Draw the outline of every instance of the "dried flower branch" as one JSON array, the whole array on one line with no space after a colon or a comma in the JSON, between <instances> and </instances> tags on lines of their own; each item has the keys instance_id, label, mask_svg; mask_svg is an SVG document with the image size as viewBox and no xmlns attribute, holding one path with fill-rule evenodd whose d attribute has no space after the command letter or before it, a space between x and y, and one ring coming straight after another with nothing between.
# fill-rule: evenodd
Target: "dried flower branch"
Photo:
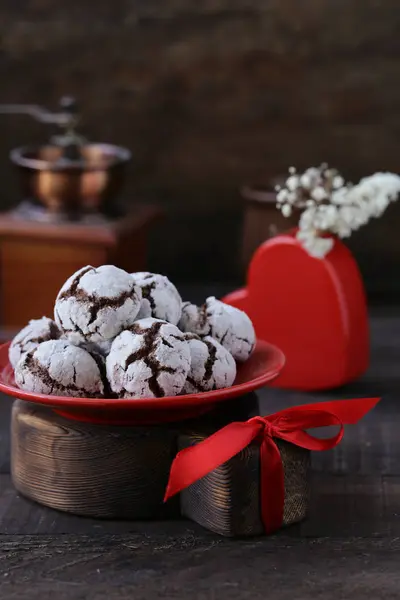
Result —
<instances>
[{"instance_id":1,"label":"dried flower branch","mask_svg":"<svg viewBox=\"0 0 400 600\"><path fill-rule=\"evenodd\" d=\"M316 204L329 202L333 190L341 188L344 184L344 180L335 169L330 169L325 163L318 168L314 167L309 168L302 174L298 174L293 166L289 170L290 175L283 186L277 186L276 189L278 191L277 198L278 205L282 212L286 216L291 216L293 207L302 209Z\"/></svg>"},{"instance_id":2,"label":"dried flower branch","mask_svg":"<svg viewBox=\"0 0 400 600\"><path fill-rule=\"evenodd\" d=\"M345 182L342 176L335 170L324 164L317 168L313 167L308 169L302 174L298 174L292 166L289 170L289 176L284 185L277 189L277 206L285 217L290 216L294 208L302 211L300 216L297 237L312 256L322 258L330 251L334 243L334 239L323 234L331 233L341 238L349 237L353 231L366 224L370 219L381 216L389 204L397 199L400 192L400 176L390 173L377 173L371 176L364 178L355 186Z\"/></svg>"}]
</instances>

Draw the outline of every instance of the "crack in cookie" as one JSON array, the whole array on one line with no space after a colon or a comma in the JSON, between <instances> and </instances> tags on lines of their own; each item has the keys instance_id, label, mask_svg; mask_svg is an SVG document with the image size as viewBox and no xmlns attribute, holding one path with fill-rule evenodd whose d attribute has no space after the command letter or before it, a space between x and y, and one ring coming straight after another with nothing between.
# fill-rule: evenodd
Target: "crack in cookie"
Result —
<instances>
[{"instance_id":1,"label":"crack in cookie","mask_svg":"<svg viewBox=\"0 0 400 600\"><path fill-rule=\"evenodd\" d=\"M55 340L60 338L61 336L61 332L58 327L56 323L53 321L50 322L49 329L50 339L54 339ZM48 340L44 340L42 341L46 341Z\"/></svg>"},{"instance_id":2,"label":"crack in cookie","mask_svg":"<svg viewBox=\"0 0 400 600\"><path fill-rule=\"evenodd\" d=\"M161 341L162 344L172 349L175 347L166 340L167 339L162 338Z\"/></svg>"},{"instance_id":3,"label":"crack in cookie","mask_svg":"<svg viewBox=\"0 0 400 600\"><path fill-rule=\"evenodd\" d=\"M213 374L213 368L215 363L217 359L217 349L210 341L203 340L203 343L207 346L209 353L205 366L204 381L207 382L210 380Z\"/></svg>"},{"instance_id":4,"label":"crack in cookie","mask_svg":"<svg viewBox=\"0 0 400 600\"><path fill-rule=\"evenodd\" d=\"M200 385L195 380L192 376L187 376L187 377L186 381L194 388L195 392L189 392L192 393L201 392L203 391ZM183 392L184 394L187 392Z\"/></svg>"},{"instance_id":5,"label":"crack in cookie","mask_svg":"<svg viewBox=\"0 0 400 600\"><path fill-rule=\"evenodd\" d=\"M224 345L224 342L229 332L229 329L227 329L225 333L223 335L219 341L221 345Z\"/></svg>"},{"instance_id":6,"label":"crack in cookie","mask_svg":"<svg viewBox=\"0 0 400 600\"><path fill-rule=\"evenodd\" d=\"M31 323L28 324L26 333L21 339L12 342L15 347L23 348L25 344L39 344L46 341L59 339L61 336L61 332L55 323L52 320L49 324L49 328L48 332L36 337L30 337L31 333L32 333L29 329Z\"/></svg>"},{"instance_id":7,"label":"crack in cookie","mask_svg":"<svg viewBox=\"0 0 400 600\"><path fill-rule=\"evenodd\" d=\"M90 272L95 270L93 267L89 266L80 271L75 277L71 283L70 287L68 289L61 293L59 299L65 299L70 297L77 293L79 284L84 275Z\"/></svg>"},{"instance_id":8,"label":"crack in cookie","mask_svg":"<svg viewBox=\"0 0 400 600\"><path fill-rule=\"evenodd\" d=\"M251 353L255 346L255 343L251 342L249 339L237 336L236 335L236 339L243 342L248 345L250 349L250 353Z\"/></svg>"},{"instance_id":9,"label":"crack in cookie","mask_svg":"<svg viewBox=\"0 0 400 600\"><path fill-rule=\"evenodd\" d=\"M61 337L62 333L54 322L46 317L42 317L41 319L33 319L14 337L10 344L8 353L10 362L14 369L22 356L26 353L34 350L43 343L48 341L57 340Z\"/></svg>"},{"instance_id":10,"label":"crack in cookie","mask_svg":"<svg viewBox=\"0 0 400 600\"><path fill-rule=\"evenodd\" d=\"M156 282L153 282L149 284L144 286L141 286L143 299L145 299L149 302L151 310L152 315L156 309L156 304L154 299L151 293L156 287ZM149 279L148 275L145 279ZM151 279L151 274L150 277Z\"/></svg>"},{"instance_id":11,"label":"crack in cookie","mask_svg":"<svg viewBox=\"0 0 400 600\"><path fill-rule=\"evenodd\" d=\"M155 397L165 397L165 392L158 381L158 375L162 372L173 374L176 373L176 369L161 364L155 355L156 345L159 339L157 336L165 322L157 322L152 324L149 328L144 329L137 323L130 327L129 331L143 336L143 344L141 348L127 357L125 363L125 370L133 363L141 359L151 371L152 375L147 381L149 388ZM166 344L173 348L172 344ZM167 340L161 339L162 343Z\"/></svg>"},{"instance_id":12,"label":"crack in cookie","mask_svg":"<svg viewBox=\"0 0 400 600\"><path fill-rule=\"evenodd\" d=\"M207 324L208 326L208 331L210 331L210 323L209 325L208 320L209 314L208 316L207 309L208 311L207 303L206 303L199 307L198 315L198 319L199 329L203 329ZM203 334L206 335L208 334Z\"/></svg>"},{"instance_id":13,"label":"crack in cookie","mask_svg":"<svg viewBox=\"0 0 400 600\"><path fill-rule=\"evenodd\" d=\"M96 363L99 370L101 380L103 385L104 391L104 396L108 398L109 397L111 398L115 396L112 391L107 377L106 370L106 365L104 357L98 352L92 350L89 354L90 354L93 359Z\"/></svg>"},{"instance_id":14,"label":"crack in cookie","mask_svg":"<svg viewBox=\"0 0 400 600\"><path fill-rule=\"evenodd\" d=\"M118 296L114 298L99 298L93 295L86 294L86 298L82 298L82 301L87 301L91 302L90 311L90 316L89 320L87 324L88 326L92 324L96 321L99 311L104 308L118 308L124 305L129 298L133 298L137 295L134 291L135 285L133 284L131 290L122 293ZM75 296L79 302L80 298L77 296ZM96 327L95 332L97 331L98 327Z\"/></svg>"},{"instance_id":15,"label":"crack in cookie","mask_svg":"<svg viewBox=\"0 0 400 600\"><path fill-rule=\"evenodd\" d=\"M85 335L81 328L75 323L74 324L74 329L68 328L64 325L58 310L55 307L54 311L56 319L58 320L60 324L63 329L64 333L74 332L78 332L85 340Z\"/></svg>"},{"instance_id":16,"label":"crack in cookie","mask_svg":"<svg viewBox=\"0 0 400 600\"><path fill-rule=\"evenodd\" d=\"M25 344L36 344L38 345L46 341L55 340L60 338L62 333L58 332L57 337L49 331L49 334L46 334L35 338L31 338L27 335L24 339L15 343L15 346L19 347L21 349L23 348Z\"/></svg>"}]
</instances>

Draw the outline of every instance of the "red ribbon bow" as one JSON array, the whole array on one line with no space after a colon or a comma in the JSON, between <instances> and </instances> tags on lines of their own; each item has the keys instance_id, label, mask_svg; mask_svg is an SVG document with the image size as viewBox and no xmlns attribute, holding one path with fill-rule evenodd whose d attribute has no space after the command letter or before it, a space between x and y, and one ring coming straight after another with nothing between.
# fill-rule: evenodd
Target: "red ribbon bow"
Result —
<instances>
[{"instance_id":1,"label":"red ribbon bow","mask_svg":"<svg viewBox=\"0 0 400 600\"><path fill-rule=\"evenodd\" d=\"M180 451L173 462L164 501L186 488L237 454L253 441L260 442L260 459L261 515L266 533L270 533L282 526L285 493L284 484L284 473L280 452L273 438L279 438L306 449L319 451L331 449L341 441L344 431L343 425L356 423L379 402L379 398L341 400L293 407L265 417L257 416L245 422L233 422L196 445ZM319 439L307 433L306 429L336 425L340 427L339 432L331 438Z\"/></svg>"}]
</instances>

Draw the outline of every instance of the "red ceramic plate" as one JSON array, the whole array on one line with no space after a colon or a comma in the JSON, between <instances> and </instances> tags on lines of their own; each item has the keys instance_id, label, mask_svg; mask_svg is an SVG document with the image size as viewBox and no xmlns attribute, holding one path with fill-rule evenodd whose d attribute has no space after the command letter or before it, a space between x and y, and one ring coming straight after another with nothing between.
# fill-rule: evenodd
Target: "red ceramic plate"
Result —
<instances>
[{"instance_id":1,"label":"red ceramic plate","mask_svg":"<svg viewBox=\"0 0 400 600\"><path fill-rule=\"evenodd\" d=\"M185 419L200 415L210 410L218 403L246 394L262 387L276 377L283 368L285 361L283 353L276 347L263 341L258 341L255 349L249 360L239 365L236 379L233 386L224 389L187 395L159 398L137 399L94 399L47 395L31 393L20 389L15 385L13 370L8 359L8 351L9 343L0 346L0 391L7 395L26 401L47 406L66 417L79 420L100 423L118 424L147 423L152 424Z\"/></svg>"}]
</instances>

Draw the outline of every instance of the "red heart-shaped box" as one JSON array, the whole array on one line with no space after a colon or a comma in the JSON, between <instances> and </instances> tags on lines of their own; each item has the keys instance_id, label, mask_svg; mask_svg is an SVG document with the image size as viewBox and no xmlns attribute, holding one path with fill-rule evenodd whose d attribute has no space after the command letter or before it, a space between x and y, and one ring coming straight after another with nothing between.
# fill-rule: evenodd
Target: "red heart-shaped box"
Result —
<instances>
[{"instance_id":1,"label":"red heart-shaped box","mask_svg":"<svg viewBox=\"0 0 400 600\"><path fill-rule=\"evenodd\" d=\"M271 239L260 246L253 257L248 270L247 286L226 296L223 301L244 310L253 321L258 338L269 341L281 348L286 357L286 365L281 374L274 382L275 387L308 391L333 388L344 384L358 377L367 369L369 361L369 336L366 300L363 283L356 263L351 253L342 242L335 239L333 248L323 259L311 257L295 237L295 231Z\"/></svg>"}]
</instances>

